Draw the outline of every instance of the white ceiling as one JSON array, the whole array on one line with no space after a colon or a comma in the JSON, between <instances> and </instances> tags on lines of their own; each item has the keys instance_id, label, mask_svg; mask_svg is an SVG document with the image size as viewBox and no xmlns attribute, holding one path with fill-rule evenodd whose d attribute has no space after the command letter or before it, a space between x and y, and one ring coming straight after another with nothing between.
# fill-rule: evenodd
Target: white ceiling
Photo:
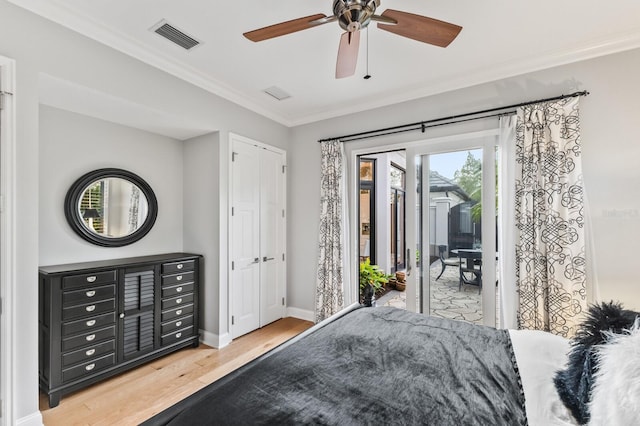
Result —
<instances>
[{"instance_id":1,"label":"white ceiling","mask_svg":"<svg viewBox=\"0 0 640 426\"><path fill-rule=\"evenodd\" d=\"M180 0L9 0L14 3L122 51L288 126L297 125L382 106L640 46L640 2L636 0L540 0L533 2L506 0L434 0L428 1L382 0L378 13L390 8L427 16L460 25L464 29L448 48L440 48L401 37L378 29L372 23L368 32L370 38L368 71L373 77L365 81L367 44L365 34L362 38L358 68L354 77L338 80L334 79L336 55L341 30L336 22L258 43L245 39L241 33L269 25L317 13L332 14L332 0L252 0L238 1ZM190 51L186 51L148 30L162 19L204 43ZM262 91L276 85L292 97L280 102Z\"/></svg>"}]
</instances>

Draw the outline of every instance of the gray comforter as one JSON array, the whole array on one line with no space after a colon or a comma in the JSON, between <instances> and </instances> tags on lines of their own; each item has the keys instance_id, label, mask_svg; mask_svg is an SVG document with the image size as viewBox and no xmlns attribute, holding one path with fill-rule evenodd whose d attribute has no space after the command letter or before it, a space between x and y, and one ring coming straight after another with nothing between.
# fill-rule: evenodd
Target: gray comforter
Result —
<instances>
[{"instance_id":1,"label":"gray comforter","mask_svg":"<svg viewBox=\"0 0 640 426\"><path fill-rule=\"evenodd\" d=\"M380 307L357 309L289 344L285 345L216 382L179 404L149 420L146 424L195 425L213 424L218 425L350 425L354 424L377 425L526 425L524 398L508 332L457 321L434 318L397 309Z\"/></svg>"}]
</instances>

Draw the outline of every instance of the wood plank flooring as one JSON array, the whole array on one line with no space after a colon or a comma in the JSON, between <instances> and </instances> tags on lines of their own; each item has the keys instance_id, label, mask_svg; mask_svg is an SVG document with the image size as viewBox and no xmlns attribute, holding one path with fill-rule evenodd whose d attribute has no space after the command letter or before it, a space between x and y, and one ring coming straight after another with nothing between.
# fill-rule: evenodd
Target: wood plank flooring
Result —
<instances>
[{"instance_id":1,"label":"wood plank flooring","mask_svg":"<svg viewBox=\"0 0 640 426\"><path fill-rule=\"evenodd\" d=\"M40 407L45 426L72 425L136 425L158 413L232 371L314 325L310 322L292 318L285 318L235 340L228 346L219 350L203 345L195 349L184 349L151 362L80 391L62 397L60 404L51 410L48 406L48 400L44 394L40 394Z\"/></svg>"}]
</instances>

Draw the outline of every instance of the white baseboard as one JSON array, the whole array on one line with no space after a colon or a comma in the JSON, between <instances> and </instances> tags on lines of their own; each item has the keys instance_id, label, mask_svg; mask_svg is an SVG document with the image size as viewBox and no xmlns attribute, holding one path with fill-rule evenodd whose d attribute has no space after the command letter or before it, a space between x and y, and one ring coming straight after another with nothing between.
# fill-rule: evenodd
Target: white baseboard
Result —
<instances>
[{"instance_id":1,"label":"white baseboard","mask_svg":"<svg viewBox=\"0 0 640 426\"><path fill-rule=\"evenodd\" d=\"M43 426L43 420L40 411L37 411L27 416L21 418L17 420L16 425L17 426Z\"/></svg>"},{"instance_id":2,"label":"white baseboard","mask_svg":"<svg viewBox=\"0 0 640 426\"><path fill-rule=\"evenodd\" d=\"M313 311L305 310L293 307L287 307L286 312L287 316L296 318L312 322L315 322L315 312Z\"/></svg>"},{"instance_id":3,"label":"white baseboard","mask_svg":"<svg viewBox=\"0 0 640 426\"><path fill-rule=\"evenodd\" d=\"M201 342L209 346L219 349L224 347L231 343L231 337L229 333L225 333L221 335L219 335L200 329Z\"/></svg>"}]
</instances>

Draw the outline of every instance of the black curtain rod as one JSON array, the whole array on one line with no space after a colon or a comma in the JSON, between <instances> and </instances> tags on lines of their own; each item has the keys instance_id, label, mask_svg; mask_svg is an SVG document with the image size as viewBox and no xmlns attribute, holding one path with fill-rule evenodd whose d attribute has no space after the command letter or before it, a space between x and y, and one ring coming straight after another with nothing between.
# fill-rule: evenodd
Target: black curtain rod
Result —
<instances>
[{"instance_id":1,"label":"black curtain rod","mask_svg":"<svg viewBox=\"0 0 640 426\"><path fill-rule=\"evenodd\" d=\"M586 96L589 95L589 91L581 91L566 95L562 95L554 97L526 102L461 114L397 126L374 130L318 140L318 142L323 142L337 139L346 142L364 139L417 130L421 130L424 134L426 128L431 127L493 117L513 113L513 111L500 113L501 114L482 115L530 105L538 103L559 100L572 97ZM467 118L471 116L477 116L479 117Z\"/></svg>"}]
</instances>

